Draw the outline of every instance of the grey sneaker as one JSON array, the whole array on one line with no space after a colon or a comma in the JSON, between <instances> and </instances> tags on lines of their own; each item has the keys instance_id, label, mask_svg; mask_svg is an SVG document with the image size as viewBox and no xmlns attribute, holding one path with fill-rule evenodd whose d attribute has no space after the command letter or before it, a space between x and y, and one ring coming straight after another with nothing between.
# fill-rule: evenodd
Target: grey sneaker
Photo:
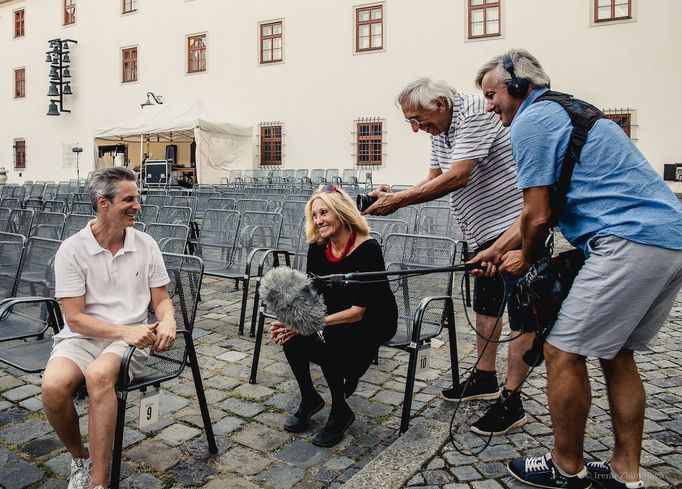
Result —
<instances>
[{"instance_id":1,"label":"grey sneaker","mask_svg":"<svg viewBox=\"0 0 682 489\"><path fill-rule=\"evenodd\" d=\"M67 489L88 489L91 481L92 473L92 462L90 458L86 459L72 459L71 464L71 468L68 487Z\"/></svg>"}]
</instances>

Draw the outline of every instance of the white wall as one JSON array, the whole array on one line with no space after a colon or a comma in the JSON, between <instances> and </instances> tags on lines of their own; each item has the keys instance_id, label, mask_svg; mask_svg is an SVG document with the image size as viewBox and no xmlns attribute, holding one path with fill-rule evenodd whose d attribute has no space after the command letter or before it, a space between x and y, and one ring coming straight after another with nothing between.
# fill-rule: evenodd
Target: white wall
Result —
<instances>
[{"instance_id":1,"label":"white wall","mask_svg":"<svg viewBox=\"0 0 682 489\"><path fill-rule=\"evenodd\" d=\"M677 0L640 0L635 3L636 22L592 26L590 21L592 0L503 0L503 37L476 41L466 41L466 0L385 0L385 48L381 53L353 54L353 6L363 3L350 0L266 0L243 2L232 0L139 0L139 12L121 16L119 0L78 1L76 25L61 27L61 1L47 0L6 0L0 2L0 166L8 167L10 181L74 178L75 170L61 168L62 143L80 143L85 149L81 156L81 176L93 165L92 133L95 128L109 126L138 112L148 90L162 95L167 102L198 98L217 116L230 122L257 127L259 122L277 120L285 124L284 168L351 167L353 121L359 117L373 116L385 118L386 166L374 176L375 182L411 183L425 175L429 144L426 134L414 135L393 103L394 96L409 80L424 75L445 79L463 91L473 91L475 71L492 56L512 47L524 47L537 56L550 74L554 90L569 92L602 108L635 108L637 145L660 173L664 163L682 162L676 122L682 110L682 99L676 96L682 75L678 49L682 44L682 30L675 25L682 16L682 3ZM75 38L79 43L71 49L73 97L67 97L66 106L74 112L47 118L49 65L44 62L49 38ZM284 63L258 67L258 23L276 19L284 20ZM208 33L208 71L203 74L185 75L186 34ZM120 84L120 48L138 45L138 83ZM27 139L28 166L21 178L12 169L12 139L19 137ZM27 99L13 100L13 68L26 66ZM13 9L26 8L26 37L13 40Z\"/></svg>"}]
</instances>

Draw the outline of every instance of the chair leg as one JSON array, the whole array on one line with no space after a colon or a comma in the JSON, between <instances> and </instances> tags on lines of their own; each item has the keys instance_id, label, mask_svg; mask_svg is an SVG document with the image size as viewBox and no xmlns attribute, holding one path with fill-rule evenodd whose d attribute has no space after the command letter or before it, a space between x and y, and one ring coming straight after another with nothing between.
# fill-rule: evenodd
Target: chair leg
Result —
<instances>
[{"instance_id":1,"label":"chair leg","mask_svg":"<svg viewBox=\"0 0 682 489\"><path fill-rule=\"evenodd\" d=\"M122 460L122 449L125 420L125 414L128 392L122 392L116 391L118 404L117 411L117 417L112 458L112 463L110 479L110 489L119 489L121 464Z\"/></svg>"},{"instance_id":2,"label":"chair leg","mask_svg":"<svg viewBox=\"0 0 682 489\"><path fill-rule=\"evenodd\" d=\"M457 348L457 344L456 331L453 317L451 322L449 322L448 329L449 344L451 365L452 385L455 386L459 383L458 353Z\"/></svg>"},{"instance_id":3,"label":"chair leg","mask_svg":"<svg viewBox=\"0 0 682 489\"><path fill-rule=\"evenodd\" d=\"M243 280L243 294L241 308L240 313L240 317L238 333L240 335L244 335L244 329L245 317L247 306L248 296L249 282L249 278L247 274Z\"/></svg>"},{"instance_id":4,"label":"chair leg","mask_svg":"<svg viewBox=\"0 0 682 489\"><path fill-rule=\"evenodd\" d=\"M209 412L197 359L196 353L193 342L190 337L187 343L188 354L190 361L190 366L196 391L201 413L208 444L209 452L215 454L218 452Z\"/></svg>"},{"instance_id":5,"label":"chair leg","mask_svg":"<svg viewBox=\"0 0 682 489\"><path fill-rule=\"evenodd\" d=\"M255 343L252 364L250 376L249 383L256 384L257 368L258 368L259 358L262 342L263 331L264 329L265 316L262 312L258 315L257 332L256 330Z\"/></svg>"},{"instance_id":6,"label":"chair leg","mask_svg":"<svg viewBox=\"0 0 682 489\"><path fill-rule=\"evenodd\" d=\"M411 413L412 396L413 392L416 373L418 350L418 346L413 347L408 347L409 354L409 358L406 381L400 429L399 435L403 434L408 430Z\"/></svg>"},{"instance_id":7,"label":"chair leg","mask_svg":"<svg viewBox=\"0 0 682 489\"><path fill-rule=\"evenodd\" d=\"M259 293L260 281L258 278L256 281L254 296L253 304L251 321L250 330L250 337L255 337L255 333L259 304Z\"/></svg>"}]
</instances>

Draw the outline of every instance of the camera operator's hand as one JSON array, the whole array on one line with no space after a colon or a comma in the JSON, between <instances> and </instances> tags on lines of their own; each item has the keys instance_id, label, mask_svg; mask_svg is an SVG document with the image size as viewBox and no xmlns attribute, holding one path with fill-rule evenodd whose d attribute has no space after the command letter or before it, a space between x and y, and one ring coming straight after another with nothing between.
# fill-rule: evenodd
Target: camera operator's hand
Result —
<instances>
[{"instance_id":1,"label":"camera operator's hand","mask_svg":"<svg viewBox=\"0 0 682 489\"><path fill-rule=\"evenodd\" d=\"M377 197L377 201L368 208L361 214L365 215L374 215L383 216L391 214L400 208L399 199L396 194L390 192L390 187L382 185L378 189L371 192L367 195Z\"/></svg>"},{"instance_id":2,"label":"camera operator's hand","mask_svg":"<svg viewBox=\"0 0 682 489\"><path fill-rule=\"evenodd\" d=\"M490 277L496 274L499 266L502 262L503 253L493 247L490 247L476 254L472 259L467 262L469 264L481 264L481 268L472 270L470 273L475 276L485 276Z\"/></svg>"},{"instance_id":3,"label":"camera operator's hand","mask_svg":"<svg viewBox=\"0 0 682 489\"><path fill-rule=\"evenodd\" d=\"M513 250L506 253L502 256L502 263L499 269L500 272L509 274L515 276L520 276L527 272L527 271L532 265L532 263L527 262L524 258L521 250Z\"/></svg>"},{"instance_id":4,"label":"camera operator's hand","mask_svg":"<svg viewBox=\"0 0 682 489\"><path fill-rule=\"evenodd\" d=\"M283 345L296 335L299 333L290 329L283 323L279 321L274 321L271 326L270 333L271 338L276 344Z\"/></svg>"}]
</instances>

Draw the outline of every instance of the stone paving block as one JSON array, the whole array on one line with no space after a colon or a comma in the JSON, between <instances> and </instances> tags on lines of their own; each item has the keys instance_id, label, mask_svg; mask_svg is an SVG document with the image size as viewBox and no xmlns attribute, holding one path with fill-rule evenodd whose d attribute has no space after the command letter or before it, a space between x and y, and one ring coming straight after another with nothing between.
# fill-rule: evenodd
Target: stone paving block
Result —
<instances>
[{"instance_id":1,"label":"stone paving block","mask_svg":"<svg viewBox=\"0 0 682 489\"><path fill-rule=\"evenodd\" d=\"M291 439L291 435L287 433L278 431L269 427L255 423L250 423L238 433L232 436L232 440L245 446L262 452L269 453L280 448Z\"/></svg>"},{"instance_id":2,"label":"stone paving block","mask_svg":"<svg viewBox=\"0 0 682 489\"><path fill-rule=\"evenodd\" d=\"M19 379L11 375L4 375L0 374L0 392L5 392L20 386L24 383Z\"/></svg>"},{"instance_id":3,"label":"stone paving block","mask_svg":"<svg viewBox=\"0 0 682 489\"><path fill-rule=\"evenodd\" d=\"M200 434L200 430L178 423L176 423L166 428L163 429L157 436L160 440L172 446L178 446Z\"/></svg>"},{"instance_id":4,"label":"stone paving block","mask_svg":"<svg viewBox=\"0 0 682 489\"><path fill-rule=\"evenodd\" d=\"M257 385L247 383L240 386L234 389L231 393L231 395L237 395L237 396L249 399L260 400L269 397L274 393L273 389L261 385L255 384Z\"/></svg>"},{"instance_id":5,"label":"stone paving block","mask_svg":"<svg viewBox=\"0 0 682 489\"><path fill-rule=\"evenodd\" d=\"M221 360L234 363L246 358L247 354L237 351L229 351L217 357L220 361Z\"/></svg>"},{"instance_id":6,"label":"stone paving block","mask_svg":"<svg viewBox=\"0 0 682 489\"><path fill-rule=\"evenodd\" d=\"M51 478L43 481L36 489L66 489L68 484L69 483L65 480L55 478Z\"/></svg>"},{"instance_id":7,"label":"stone paving block","mask_svg":"<svg viewBox=\"0 0 682 489\"><path fill-rule=\"evenodd\" d=\"M181 462L167 472L175 479L175 481L184 486L202 486L209 478L218 474L219 473L216 468L201 461L195 460Z\"/></svg>"},{"instance_id":8,"label":"stone paving block","mask_svg":"<svg viewBox=\"0 0 682 489\"><path fill-rule=\"evenodd\" d=\"M125 451L124 456L131 461L143 463L150 468L156 471L163 472L177 464L182 459L183 453L179 450L154 439L148 439Z\"/></svg>"},{"instance_id":9,"label":"stone paving block","mask_svg":"<svg viewBox=\"0 0 682 489\"><path fill-rule=\"evenodd\" d=\"M8 390L2 393L2 396L8 400L16 402L33 396L40 393L41 391L40 387L33 385L29 384L27 385L22 385L18 387Z\"/></svg>"},{"instance_id":10,"label":"stone paving block","mask_svg":"<svg viewBox=\"0 0 682 489\"><path fill-rule=\"evenodd\" d=\"M0 440L13 445L20 445L52 431L52 427L45 421L37 419L29 419L20 423L7 426L0 431Z\"/></svg>"},{"instance_id":11,"label":"stone paving block","mask_svg":"<svg viewBox=\"0 0 682 489\"><path fill-rule=\"evenodd\" d=\"M403 393L390 390L381 390L371 399L372 401L389 405L394 406L400 405L403 401L404 397Z\"/></svg>"},{"instance_id":12,"label":"stone paving block","mask_svg":"<svg viewBox=\"0 0 682 489\"><path fill-rule=\"evenodd\" d=\"M353 460L345 456L339 456L328 460L324 463L324 467L325 467L331 470L338 471L343 471L349 467L353 464Z\"/></svg>"},{"instance_id":13,"label":"stone paving block","mask_svg":"<svg viewBox=\"0 0 682 489\"><path fill-rule=\"evenodd\" d=\"M43 407L42 400L40 396L32 397L23 400L19 402L19 406L25 409L35 412L41 411Z\"/></svg>"},{"instance_id":14,"label":"stone paving block","mask_svg":"<svg viewBox=\"0 0 682 489\"><path fill-rule=\"evenodd\" d=\"M421 473L427 485L431 485L440 486L453 481L454 479L451 473L445 470L439 469L434 470L426 470Z\"/></svg>"},{"instance_id":15,"label":"stone paving block","mask_svg":"<svg viewBox=\"0 0 682 489\"><path fill-rule=\"evenodd\" d=\"M139 474L141 475L132 476L121 481L120 485L121 489L165 489L166 484L152 475L150 474Z\"/></svg>"},{"instance_id":16,"label":"stone paving block","mask_svg":"<svg viewBox=\"0 0 682 489\"><path fill-rule=\"evenodd\" d=\"M241 447L237 446L229 450L219 457L218 462L230 471L249 476L254 475L258 473L271 464L270 459L264 455L256 451Z\"/></svg>"},{"instance_id":17,"label":"stone paving block","mask_svg":"<svg viewBox=\"0 0 682 489\"><path fill-rule=\"evenodd\" d=\"M466 482L481 479L482 475L472 466L461 466L451 468L452 473L459 482Z\"/></svg>"},{"instance_id":18,"label":"stone paving block","mask_svg":"<svg viewBox=\"0 0 682 489\"><path fill-rule=\"evenodd\" d=\"M225 410L233 413L239 416L251 418L259 414L264 411L264 407L259 404L234 398L229 398L220 403L220 407Z\"/></svg>"},{"instance_id":19,"label":"stone paving block","mask_svg":"<svg viewBox=\"0 0 682 489\"><path fill-rule=\"evenodd\" d=\"M288 414L273 412L264 412L255 417L254 420L271 427L276 428L281 428ZM317 424L316 418L319 418L316 414L313 418L313 423Z\"/></svg>"},{"instance_id":20,"label":"stone paving block","mask_svg":"<svg viewBox=\"0 0 682 489\"><path fill-rule=\"evenodd\" d=\"M43 479L44 473L38 468L26 462L22 461L11 465L3 467L0 471L0 486L15 489L22 489L38 482Z\"/></svg>"},{"instance_id":21,"label":"stone paving block","mask_svg":"<svg viewBox=\"0 0 682 489\"><path fill-rule=\"evenodd\" d=\"M280 460L299 467L308 468L314 465L320 465L326 459L330 457L332 452L328 449L315 446L310 441L296 440L276 452L275 456Z\"/></svg>"},{"instance_id":22,"label":"stone paving block","mask_svg":"<svg viewBox=\"0 0 682 489\"><path fill-rule=\"evenodd\" d=\"M223 476L212 479L202 487L204 489L258 489L259 486L243 478L236 476L231 476Z\"/></svg>"},{"instance_id":23,"label":"stone paving block","mask_svg":"<svg viewBox=\"0 0 682 489\"><path fill-rule=\"evenodd\" d=\"M223 435L231 433L239 429L244 425L244 421L238 418L231 416L226 416L216 423L213 424L213 430L215 435Z\"/></svg>"},{"instance_id":24,"label":"stone paving block","mask_svg":"<svg viewBox=\"0 0 682 489\"><path fill-rule=\"evenodd\" d=\"M22 452L25 453L33 460L49 454L64 447L63 446L57 435L51 434L50 435L32 440L20 447Z\"/></svg>"},{"instance_id":25,"label":"stone paving block","mask_svg":"<svg viewBox=\"0 0 682 489\"><path fill-rule=\"evenodd\" d=\"M279 463L258 475L257 480L262 483L267 487L271 487L274 489L289 489L297 486L297 485L303 478L305 474L305 470L301 468Z\"/></svg>"}]
</instances>

